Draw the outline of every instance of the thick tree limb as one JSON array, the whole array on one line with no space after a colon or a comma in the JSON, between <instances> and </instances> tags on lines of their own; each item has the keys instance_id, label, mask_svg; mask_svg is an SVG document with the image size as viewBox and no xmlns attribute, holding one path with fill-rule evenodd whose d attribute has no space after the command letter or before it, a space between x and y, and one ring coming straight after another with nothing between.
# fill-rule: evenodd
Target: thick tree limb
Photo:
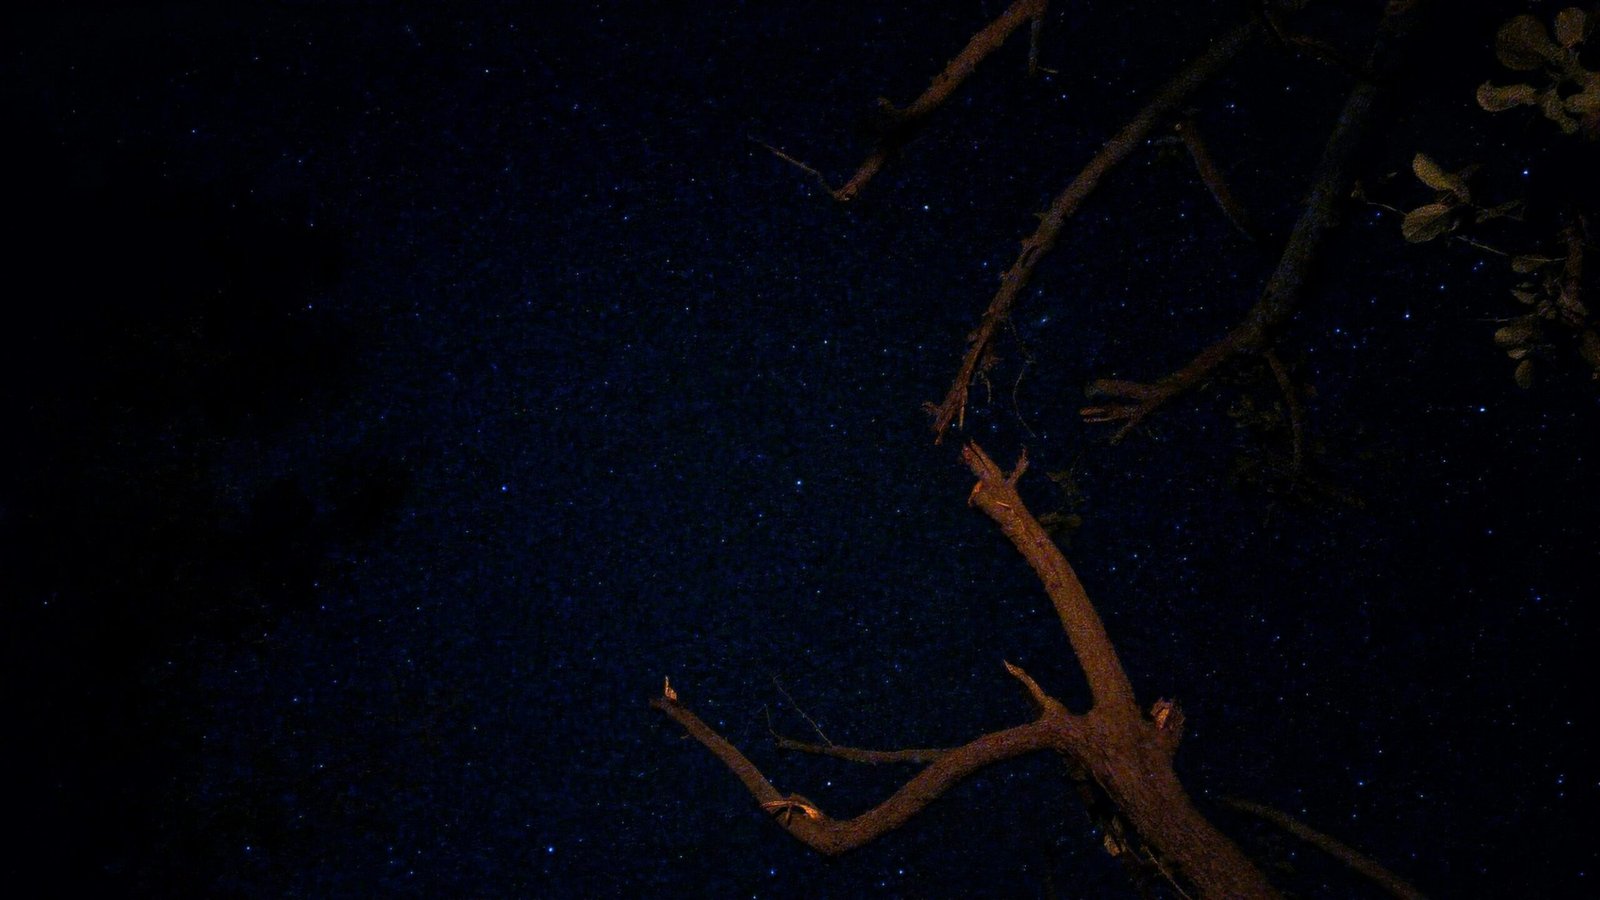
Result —
<instances>
[{"instance_id":1,"label":"thick tree limb","mask_svg":"<svg viewBox=\"0 0 1600 900\"><path fill-rule=\"evenodd\" d=\"M1330 836L1314 829L1278 810L1268 806L1235 798L1222 798L1225 804L1235 809L1246 812L1273 823L1293 835L1317 847L1374 882L1392 895L1403 900L1423 900L1424 895L1408 883L1371 858Z\"/></svg>"},{"instance_id":2,"label":"thick tree limb","mask_svg":"<svg viewBox=\"0 0 1600 900\"><path fill-rule=\"evenodd\" d=\"M1367 133L1373 108L1384 83L1367 79L1357 84L1346 100L1317 167L1312 191L1261 297L1238 325L1222 338L1198 353L1188 364L1152 384L1104 379L1091 383L1090 395L1109 398L1111 402L1083 407L1079 414L1089 423L1123 422L1113 439L1117 441L1170 400L1204 383L1220 365L1241 353L1260 352L1292 314L1305 295L1314 262L1327 235L1337 226L1343 204L1349 195L1358 153ZM1369 69L1387 75L1398 61L1394 46L1413 23L1420 0L1396 0L1389 4L1380 23Z\"/></svg>"},{"instance_id":3,"label":"thick tree limb","mask_svg":"<svg viewBox=\"0 0 1600 900\"><path fill-rule=\"evenodd\" d=\"M972 379L993 364L992 343L995 333L1032 277L1036 265L1056 246L1063 226L1109 171L1129 156L1159 124L1171 116L1183 102L1233 59L1258 29L1254 20L1224 35L1159 90L1148 104L1096 153L1041 217L1037 230L1023 242L1022 252L1003 276L1001 287L991 300L977 327L969 334L967 350L952 387L939 405L929 407L934 416L933 428L938 444L954 421L963 416Z\"/></svg>"},{"instance_id":4,"label":"thick tree limb","mask_svg":"<svg viewBox=\"0 0 1600 900\"><path fill-rule=\"evenodd\" d=\"M815 850L831 855L857 848L900 826L964 778L989 765L1045 749L1060 751L1098 785L1168 875L1195 887L1202 897L1223 900L1278 897L1259 871L1193 807L1171 769L1169 750L1161 744L1159 727L1147 720L1110 716L1100 709L1076 717L1054 700L1044 706L1035 722L987 734L963 746L937 752L926 767L878 807L851 819L835 820L804 796L781 794L748 758L675 698L661 695L650 703L674 720L728 767L783 829ZM849 758L836 747L817 746L817 752ZM860 751L865 762L875 751Z\"/></svg>"},{"instance_id":5,"label":"thick tree limb","mask_svg":"<svg viewBox=\"0 0 1600 900\"><path fill-rule=\"evenodd\" d=\"M650 704L668 715L721 760L788 832L818 850L833 855L859 846L901 825L961 779L987 765L1046 748L1060 752L1101 790L1153 861L1176 883L1187 884L1208 900L1246 900L1278 897L1261 872L1195 809L1173 771L1172 758L1181 735L1181 714L1167 701L1158 702L1147 717L1137 707L1125 673L1076 575L1017 495L1014 486L1027 467L1024 457L1008 476L976 444L968 444L962 456L979 480L968 498L1000 525L1043 580L1088 678L1096 702L1086 714L1073 715L1020 668L1006 664L1040 709L1035 722L985 735L959 748L931 752L927 767L876 808L849 820L833 820L814 803L797 795L781 795L750 760L680 703L670 686ZM794 744L793 749L804 749L862 762L909 761L905 755Z\"/></svg>"},{"instance_id":6,"label":"thick tree limb","mask_svg":"<svg viewBox=\"0 0 1600 900\"><path fill-rule=\"evenodd\" d=\"M779 813L777 820L790 834L818 851L831 855L854 849L896 829L962 779L991 764L1060 745L1074 728L1065 711L1047 711L1035 722L987 734L963 746L942 752L898 791L874 809L848 820L832 819L804 797L780 794L749 759L679 702L664 696L653 699L651 705L667 714L723 762L766 809ZM781 814L798 808L803 815Z\"/></svg>"},{"instance_id":7,"label":"thick tree limb","mask_svg":"<svg viewBox=\"0 0 1600 900\"><path fill-rule=\"evenodd\" d=\"M1022 502L1015 489L1016 481L1027 468L1025 453L1011 474L1006 476L976 443L967 443L961 456L978 480L969 496L969 503L978 507L997 523L1038 575L1050 597L1088 681L1095 708L1138 716L1133 689L1099 617L1071 565Z\"/></svg>"}]
</instances>

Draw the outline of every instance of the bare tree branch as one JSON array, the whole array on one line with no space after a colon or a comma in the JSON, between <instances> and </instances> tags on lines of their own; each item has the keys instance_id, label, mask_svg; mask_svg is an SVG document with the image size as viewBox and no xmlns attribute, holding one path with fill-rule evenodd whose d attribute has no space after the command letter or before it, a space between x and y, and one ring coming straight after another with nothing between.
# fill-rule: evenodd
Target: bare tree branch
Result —
<instances>
[{"instance_id":1,"label":"bare tree branch","mask_svg":"<svg viewBox=\"0 0 1600 900\"><path fill-rule=\"evenodd\" d=\"M972 37L960 53L954 57L912 104L901 109L884 98L879 98L877 111L882 120L882 130L875 147L844 186L834 189L817 169L766 142L756 141L778 157L813 176L836 201L845 202L853 200L894 155L914 138L930 115L964 83L982 61L1001 47L1014 31L1025 22L1032 22L1027 70L1031 77L1037 70L1038 37L1049 0L1015 0L1007 9Z\"/></svg>"},{"instance_id":2,"label":"bare tree branch","mask_svg":"<svg viewBox=\"0 0 1600 900\"><path fill-rule=\"evenodd\" d=\"M1308 826L1272 807L1236 798L1222 798L1226 805L1269 821L1301 839L1312 844L1368 878L1392 895L1403 900L1424 900L1424 896L1411 885L1369 857L1332 837Z\"/></svg>"},{"instance_id":3,"label":"bare tree branch","mask_svg":"<svg viewBox=\"0 0 1600 900\"><path fill-rule=\"evenodd\" d=\"M1071 565L1022 502L1014 485L1027 466L1025 453L1011 474L1006 476L976 443L967 443L961 456L978 480L969 496L969 502L990 516L1024 556L1045 586L1087 679L1095 708L1116 709L1126 714L1138 715L1133 689L1101 621Z\"/></svg>"},{"instance_id":4,"label":"bare tree branch","mask_svg":"<svg viewBox=\"0 0 1600 900\"><path fill-rule=\"evenodd\" d=\"M960 780L989 765L1061 744L1074 727L1064 712L1047 711L1035 722L987 734L965 745L940 753L920 772L876 808L850 819L837 820L822 812L819 807L799 795L781 795L749 759L679 702L663 695L652 700L651 706L664 712L728 766L764 808L775 813L779 823L793 836L824 854L835 855L863 845L901 826Z\"/></svg>"},{"instance_id":5,"label":"bare tree branch","mask_svg":"<svg viewBox=\"0 0 1600 900\"><path fill-rule=\"evenodd\" d=\"M847 761L872 765L891 763L927 763L944 754L950 752L950 748L921 748L884 751L840 746L831 742L820 744L795 740L772 732L778 748L843 759ZM1047 695L1032 677L1019 667L1005 661L1006 670L1021 682L1039 711L1066 714L1065 708L1055 699Z\"/></svg>"},{"instance_id":6,"label":"bare tree branch","mask_svg":"<svg viewBox=\"0 0 1600 900\"><path fill-rule=\"evenodd\" d=\"M1298 395L1298 390L1284 365L1275 351L1268 349L1262 354L1272 373L1283 396L1291 431L1292 477L1298 479L1302 473L1304 458L1304 418Z\"/></svg>"},{"instance_id":7,"label":"bare tree branch","mask_svg":"<svg viewBox=\"0 0 1600 900\"><path fill-rule=\"evenodd\" d=\"M873 765L884 764L910 764L927 763L948 752L950 748L921 748L884 751L805 742L774 734L776 745L781 749L832 757L851 762Z\"/></svg>"},{"instance_id":8,"label":"bare tree branch","mask_svg":"<svg viewBox=\"0 0 1600 900\"><path fill-rule=\"evenodd\" d=\"M908 107L898 108L880 97L879 110L888 120L889 127L877 145L846 184L830 192L837 201L846 202L854 199L892 156L911 139L930 115L963 84L981 62L1001 46L1019 26L1028 21L1040 22L1048 7L1048 0L1015 0L1002 14L974 35L963 49L932 81L928 88ZM1030 67L1036 66L1036 56L1030 50Z\"/></svg>"},{"instance_id":9,"label":"bare tree branch","mask_svg":"<svg viewBox=\"0 0 1600 900\"><path fill-rule=\"evenodd\" d=\"M1230 222L1246 237L1253 241L1259 239L1247 212L1234 196L1221 168L1214 160L1193 116L1185 116L1174 127L1190 154L1202 181Z\"/></svg>"},{"instance_id":10,"label":"bare tree branch","mask_svg":"<svg viewBox=\"0 0 1600 900\"><path fill-rule=\"evenodd\" d=\"M968 444L962 456L979 480L968 498L999 524L1045 583L1091 685L1096 702L1086 714L1073 715L1020 668L1006 663L1040 710L1035 722L985 735L965 745L945 751L874 752L794 743L790 747L862 762L911 761L910 754L928 754L928 766L876 808L849 820L834 820L811 801L798 795L781 795L749 759L680 703L669 683L651 705L667 714L720 759L788 832L818 850L832 855L857 847L901 825L962 778L987 765L1046 748L1060 752L1102 792L1167 878L1191 886L1207 900L1247 900L1279 896L1261 872L1194 807L1171 766L1181 733L1182 715L1170 701L1158 701L1147 717L1136 707L1132 691L1098 616L1069 565L1016 494L1015 485L1027 468L1025 455L1007 475L976 444Z\"/></svg>"},{"instance_id":11,"label":"bare tree branch","mask_svg":"<svg viewBox=\"0 0 1600 900\"><path fill-rule=\"evenodd\" d=\"M1325 239L1339 221L1343 204L1350 194L1357 155L1367 133L1372 111L1383 85L1381 81L1367 80L1358 83L1348 96L1318 164L1311 193L1261 297L1242 321L1225 336L1199 352L1186 366L1150 384L1104 379L1091 383L1090 395L1109 398L1111 402L1085 406L1079 413L1089 423L1123 422L1112 440L1119 440L1171 399L1204 383L1220 365L1239 354L1261 351L1303 299L1313 266ZM1369 70L1387 74L1398 60L1394 46L1415 21L1414 10L1423 0L1397 0L1389 3L1379 25Z\"/></svg>"},{"instance_id":12,"label":"bare tree branch","mask_svg":"<svg viewBox=\"0 0 1600 900\"><path fill-rule=\"evenodd\" d=\"M1158 124L1172 115L1183 102L1233 59L1257 30L1257 22L1251 21L1224 35L1160 89L1145 107L1096 153L1041 217L1037 230L1023 242L1023 250L1002 278L1001 287L991 300L978 325L968 337L968 348L951 388L941 403L930 407L937 444L942 441L951 424L964 415L972 378L992 365L992 343L995 333L1028 283L1039 261L1055 247L1064 223L1096 188L1103 177L1137 148Z\"/></svg>"}]
</instances>

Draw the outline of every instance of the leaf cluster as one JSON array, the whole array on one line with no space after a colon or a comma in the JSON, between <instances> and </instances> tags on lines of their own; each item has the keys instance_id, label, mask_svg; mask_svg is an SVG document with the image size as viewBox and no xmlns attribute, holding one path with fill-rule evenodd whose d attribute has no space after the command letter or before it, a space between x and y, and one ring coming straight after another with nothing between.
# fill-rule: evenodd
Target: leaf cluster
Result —
<instances>
[{"instance_id":1,"label":"leaf cluster","mask_svg":"<svg viewBox=\"0 0 1600 900\"><path fill-rule=\"evenodd\" d=\"M1557 337L1576 335L1578 353L1590 367L1600 373L1600 341L1586 306L1581 302L1576 278L1568 270L1568 257L1534 253L1506 254L1476 240L1461 237L1469 243L1507 258L1511 272L1523 277L1510 292L1528 311L1511 319L1494 333L1494 342L1516 363L1512 376L1520 388L1530 388L1534 381L1536 357L1553 357ZM1477 225L1502 217L1517 218L1522 208L1519 200L1484 208L1475 203L1469 181L1480 167L1472 166L1449 172L1425 154L1417 153L1411 166L1418 180L1436 192L1433 201L1406 212L1401 231L1407 241L1419 243L1455 233L1469 223Z\"/></svg>"},{"instance_id":2,"label":"leaf cluster","mask_svg":"<svg viewBox=\"0 0 1600 900\"><path fill-rule=\"evenodd\" d=\"M1581 300L1584 247L1590 243L1585 215L1570 203L1561 217L1566 223L1546 221L1533 227L1545 233L1532 246L1548 246L1564 236L1566 256L1503 252L1457 232L1500 218L1522 221L1525 206L1520 200L1487 207L1478 203L1472 184L1478 165L1450 172L1421 152L1411 162L1416 178L1435 192L1431 201L1405 212L1401 228L1406 241L1418 244L1448 235L1508 259L1511 271L1522 278L1510 292L1526 311L1507 320L1493 334L1494 343L1514 361L1513 379L1524 390L1534 383L1536 357L1553 357L1556 343L1563 339L1575 345L1576 353L1600 380L1600 326ZM1540 86L1528 83L1499 86L1486 82L1476 90L1479 107L1497 113L1524 105L1533 106L1567 133L1592 140L1600 136L1600 73L1586 68L1579 58L1594 19L1579 8L1565 8L1555 15L1553 33L1533 15L1518 15L1501 25L1494 40L1497 60L1512 71L1535 73ZM1567 197L1579 192L1593 171L1582 165L1559 176L1559 187Z\"/></svg>"},{"instance_id":3,"label":"leaf cluster","mask_svg":"<svg viewBox=\"0 0 1600 900\"><path fill-rule=\"evenodd\" d=\"M1541 355L1549 356L1553 349L1556 335L1565 330L1578 333L1578 353L1595 371L1600 372L1600 339L1590 325L1588 312L1567 276L1565 259L1528 255L1512 258L1511 265L1514 271L1527 277L1511 291L1517 301L1530 309L1495 331L1494 342L1517 362L1513 375L1519 387L1530 388L1534 377L1534 357Z\"/></svg>"},{"instance_id":4,"label":"leaf cluster","mask_svg":"<svg viewBox=\"0 0 1600 900\"><path fill-rule=\"evenodd\" d=\"M1582 133L1589 141L1600 137L1600 73L1584 68L1579 58L1581 47L1593 25L1584 11L1575 7L1561 10L1554 19L1554 36L1532 15L1520 15L1503 24L1496 35L1496 55L1501 64L1514 71L1539 73L1541 85L1523 83L1497 86L1487 81L1478 88L1476 98L1480 107L1489 112L1499 112L1525 105L1534 107L1568 134Z\"/></svg>"},{"instance_id":5,"label":"leaf cluster","mask_svg":"<svg viewBox=\"0 0 1600 900\"><path fill-rule=\"evenodd\" d=\"M1481 224L1494 219L1515 215L1521 207L1520 201L1511 201L1486 208L1476 203L1469 182L1481 167L1473 165L1454 172L1447 171L1425 154L1417 153L1411 167L1420 181L1437 192L1433 201L1406 212L1402 224L1402 234L1408 242L1425 242L1456 231L1465 223Z\"/></svg>"}]
</instances>

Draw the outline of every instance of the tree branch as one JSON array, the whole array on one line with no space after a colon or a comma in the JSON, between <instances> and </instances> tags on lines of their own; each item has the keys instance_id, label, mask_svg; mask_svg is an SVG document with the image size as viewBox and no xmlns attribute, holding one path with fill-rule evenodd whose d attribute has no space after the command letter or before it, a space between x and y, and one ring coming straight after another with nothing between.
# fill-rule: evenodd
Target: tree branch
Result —
<instances>
[{"instance_id":1,"label":"tree branch","mask_svg":"<svg viewBox=\"0 0 1600 900\"><path fill-rule=\"evenodd\" d=\"M1265 900L1279 896L1259 870L1194 808L1171 766L1183 718L1170 701L1159 701L1147 717L1134 704L1133 691L1101 623L1070 566L1020 500L1014 486L1027 467L1025 455L1007 475L975 444L968 444L961 455L978 479L968 498L999 524L1044 582L1090 684L1095 703L1086 714L1072 715L1020 668L1006 664L1040 709L1034 723L994 732L951 750L879 752L793 743L789 747L864 762L913 761L912 756L928 759L928 766L877 807L855 818L836 821L803 796L781 795L750 760L685 707L668 683L651 705L674 719L734 773L762 806L793 836L823 853L836 854L864 844L900 826L961 779L987 765L1046 748L1060 752L1092 780L1124 818L1171 879L1194 886L1207 900Z\"/></svg>"},{"instance_id":2,"label":"tree branch","mask_svg":"<svg viewBox=\"0 0 1600 900\"><path fill-rule=\"evenodd\" d=\"M1406 900L1423 900L1423 895L1408 883L1369 857L1332 837L1314 829L1278 810L1265 805L1235 798L1222 798L1222 802L1231 807L1269 821L1299 838L1317 847L1373 881L1393 896Z\"/></svg>"},{"instance_id":3,"label":"tree branch","mask_svg":"<svg viewBox=\"0 0 1600 900\"><path fill-rule=\"evenodd\" d=\"M1045 586L1087 679L1095 709L1138 715L1133 689L1101 621L1072 567L1023 503L1014 485L1027 466L1025 453L1011 474L1006 476L977 443L967 443L961 456L978 480L969 496L969 502L990 516L1024 556Z\"/></svg>"},{"instance_id":4,"label":"tree branch","mask_svg":"<svg viewBox=\"0 0 1600 900\"><path fill-rule=\"evenodd\" d=\"M873 765L889 763L927 763L944 754L950 752L950 748L921 748L884 751L840 746L832 743L820 744L800 741L780 735L773 731L773 737L778 748L837 758L852 762ZM1034 679L1019 667L1004 661L1007 671L1020 681L1041 713L1068 715L1064 706L1044 692Z\"/></svg>"},{"instance_id":5,"label":"tree branch","mask_svg":"<svg viewBox=\"0 0 1600 900\"><path fill-rule=\"evenodd\" d=\"M1325 239L1339 222L1341 209L1350 192L1357 155L1367 133L1373 108L1383 86L1380 80L1359 82L1348 96L1318 164L1311 194L1291 233L1279 261L1257 303L1227 335L1199 352L1187 365L1151 384L1116 380L1097 380L1090 385L1090 395L1111 398L1113 402L1086 406L1079 413L1089 423L1123 422L1112 441L1118 441L1168 401L1204 383L1218 367L1238 354L1261 351L1302 301L1313 265ZM1394 46L1415 21L1414 10L1423 0L1397 0L1388 5L1379 26L1368 69L1388 75L1398 62Z\"/></svg>"},{"instance_id":6,"label":"tree branch","mask_svg":"<svg viewBox=\"0 0 1600 900\"><path fill-rule=\"evenodd\" d=\"M952 387L939 405L929 407L934 416L935 443L940 443L951 424L964 414L972 378L992 365L991 342L1000 323L1004 321L1022 290L1026 287L1039 261L1056 246L1063 226L1109 171L1129 156L1161 121L1170 116L1187 98L1208 81L1239 52L1258 28L1253 20L1224 35L1160 89L1148 104L1096 153L1041 217L1035 233L1023 241L1022 252L1002 278L1001 287L991 300L977 327L969 334L967 350Z\"/></svg>"},{"instance_id":7,"label":"tree branch","mask_svg":"<svg viewBox=\"0 0 1600 900\"><path fill-rule=\"evenodd\" d=\"M1069 717L1047 711L1034 722L987 734L965 745L940 753L920 772L876 808L850 819L836 820L799 795L781 795L749 759L678 701L663 695L651 700L649 705L666 713L726 765L764 808L775 813L778 822L793 836L822 853L834 855L859 847L900 826L961 780L988 765L1059 745L1074 728ZM791 813L798 808L804 814L796 816Z\"/></svg>"},{"instance_id":8,"label":"tree branch","mask_svg":"<svg viewBox=\"0 0 1600 900\"><path fill-rule=\"evenodd\" d=\"M1284 399L1286 411L1290 423L1292 462L1291 474L1294 479L1299 479L1303 469L1304 453L1304 418L1298 395L1298 390L1290 376L1286 366L1282 362L1275 351L1268 349L1262 354L1270 369Z\"/></svg>"},{"instance_id":9,"label":"tree branch","mask_svg":"<svg viewBox=\"0 0 1600 900\"><path fill-rule=\"evenodd\" d=\"M1229 221L1247 238L1253 241L1259 240L1247 212L1234 196L1221 168L1212 156L1193 117L1187 115L1173 127L1188 150L1203 182Z\"/></svg>"},{"instance_id":10,"label":"tree branch","mask_svg":"<svg viewBox=\"0 0 1600 900\"><path fill-rule=\"evenodd\" d=\"M904 763L914 764L930 762L940 756L949 752L949 748L921 748L884 751L805 742L774 734L775 743L781 749L832 757L852 762L870 765Z\"/></svg>"},{"instance_id":11,"label":"tree branch","mask_svg":"<svg viewBox=\"0 0 1600 900\"><path fill-rule=\"evenodd\" d=\"M1018 27L1029 20L1040 22L1048 7L1048 0L1014 0L1010 7L972 37L964 48L932 81L928 88L908 107L898 108L885 99L879 99L879 111L888 119L888 127L873 150L845 185L829 191L835 199L843 203L854 199L893 155L913 138L926 119L963 84L981 62L1001 46ZM1036 56L1030 51L1030 68L1036 65Z\"/></svg>"}]
</instances>

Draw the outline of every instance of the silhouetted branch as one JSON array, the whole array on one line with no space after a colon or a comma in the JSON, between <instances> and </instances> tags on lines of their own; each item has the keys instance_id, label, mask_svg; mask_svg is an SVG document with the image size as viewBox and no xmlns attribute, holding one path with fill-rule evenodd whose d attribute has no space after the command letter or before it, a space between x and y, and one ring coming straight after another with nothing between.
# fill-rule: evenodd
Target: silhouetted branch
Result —
<instances>
[{"instance_id":1,"label":"silhouetted branch","mask_svg":"<svg viewBox=\"0 0 1600 900\"><path fill-rule=\"evenodd\" d=\"M1213 158L1193 118L1187 115L1174 126L1190 155L1203 182L1231 223L1246 237L1252 240L1258 239L1246 210L1242 207L1234 196L1222 171Z\"/></svg>"},{"instance_id":2,"label":"silhouetted branch","mask_svg":"<svg viewBox=\"0 0 1600 900\"><path fill-rule=\"evenodd\" d=\"M1564 228L1564 235L1567 246L1567 255L1563 270L1561 302L1562 308L1581 317L1580 323L1577 327L1580 355L1594 370L1594 377L1600 380L1600 336L1595 327L1595 320L1582 301L1582 285L1584 269L1584 247L1589 243L1587 218L1580 213Z\"/></svg>"},{"instance_id":3,"label":"silhouetted branch","mask_svg":"<svg viewBox=\"0 0 1600 900\"><path fill-rule=\"evenodd\" d=\"M1002 278L1002 285L990 302L976 328L969 334L967 351L950 390L938 406L930 405L937 444L951 425L964 415L972 379L993 364L991 343L999 325L1008 316L1018 296L1027 285L1039 261L1055 247L1064 223L1094 190L1105 175L1141 145L1151 131L1238 54L1257 29L1254 20L1227 33L1162 87L1145 107L1097 152L1040 217L1040 223L1033 235L1023 241L1023 250Z\"/></svg>"},{"instance_id":4,"label":"silhouetted branch","mask_svg":"<svg viewBox=\"0 0 1600 900\"><path fill-rule=\"evenodd\" d=\"M1369 79L1358 84L1348 96L1318 164L1310 196L1288 239L1287 245L1258 302L1229 334L1198 353L1188 364L1156 382L1145 384L1120 380L1097 380L1090 385L1090 396L1111 398L1112 402L1086 406L1079 413L1087 423L1124 422L1112 440L1117 441L1171 399L1204 383L1218 367L1238 354L1260 352L1302 301L1313 265L1327 234L1338 224L1342 204L1350 194L1357 155L1370 123L1371 113L1383 84ZM1396 0L1389 4L1380 23L1369 69L1386 74L1396 63L1394 46L1413 22L1420 0Z\"/></svg>"},{"instance_id":5,"label":"silhouetted branch","mask_svg":"<svg viewBox=\"0 0 1600 900\"><path fill-rule=\"evenodd\" d=\"M1304 422L1302 410L1299 402L1297 389L1289 375L1288 371L1274 351L1266 350L1263 355L1284 398L1291 431L1292 463L1292 474L1294 478L1299 478L1303 468L1304 448Z\"/></svg>"},{"instance_id":6,"label":"silhouetted branch","mask_svg":"<svg viewBox=\"0 0 1600 900\"><path fill-rule=\"evenodd\" d=\"M1035 16L1031 22L1028 54L1027 73L1030 78L1035 77L1040 69L1039 63L1040 43L1043 27L1043 18L1044 10L1041 9L1040 14Z\"/></svg>"},{"instance_id":7,"label":"silhouetted branch","mask_svg":"<svg viewBox=\"0 0 1600 900\"><path fill-rule=\"evenodd\" d=\"M1029 54L1029 75L1037 69L1037 27L1047 10L1049 0L1015 0L1003 13L974 35L963 49L932 81L927 89L909 106L900 108L880 97L877 110L884 120L884 130L874 148L846 184L836 189L829 187L817 170L785 153L765 144L774 154L818 178L836 201L847 202L855 198L892 157L914 137L928 117L963 84L981 62L1000 47L1021 24L1031 21L1035 24Z\"/></svg>"},{"instance_id":8,"label":"silhouetted branch","mask_svg":"<svg viewBox=\"0 0 1600 900\"><path fill-rule=\"evenodd\" d=\"M1403 900L1423 900L1424 896L1408 883L1369 857L1332 837L1314 829L1269 806L1235 798L1222 798L1225 804L1235 809L1249 813L1277 825L1295 836L1317 847L1368 878L1392 895Z\"/></svg>"},{"instance_id":9,"label":"silhouetted branch","mask_svg":"<svg viewBox=\"0 0 1600 900\"><path fill-rule=\"evenodd\" d=\"M1365 79L1370 80L1372 76L1370 70L1326 42L1292 31L1285 26L1278 10L1270 3L1263 3L1263 14L1268 26L1268 30L1275 42L1285 47L1305 52L1312 57L1360 80Z\"/></svg>"}]
</instances>

